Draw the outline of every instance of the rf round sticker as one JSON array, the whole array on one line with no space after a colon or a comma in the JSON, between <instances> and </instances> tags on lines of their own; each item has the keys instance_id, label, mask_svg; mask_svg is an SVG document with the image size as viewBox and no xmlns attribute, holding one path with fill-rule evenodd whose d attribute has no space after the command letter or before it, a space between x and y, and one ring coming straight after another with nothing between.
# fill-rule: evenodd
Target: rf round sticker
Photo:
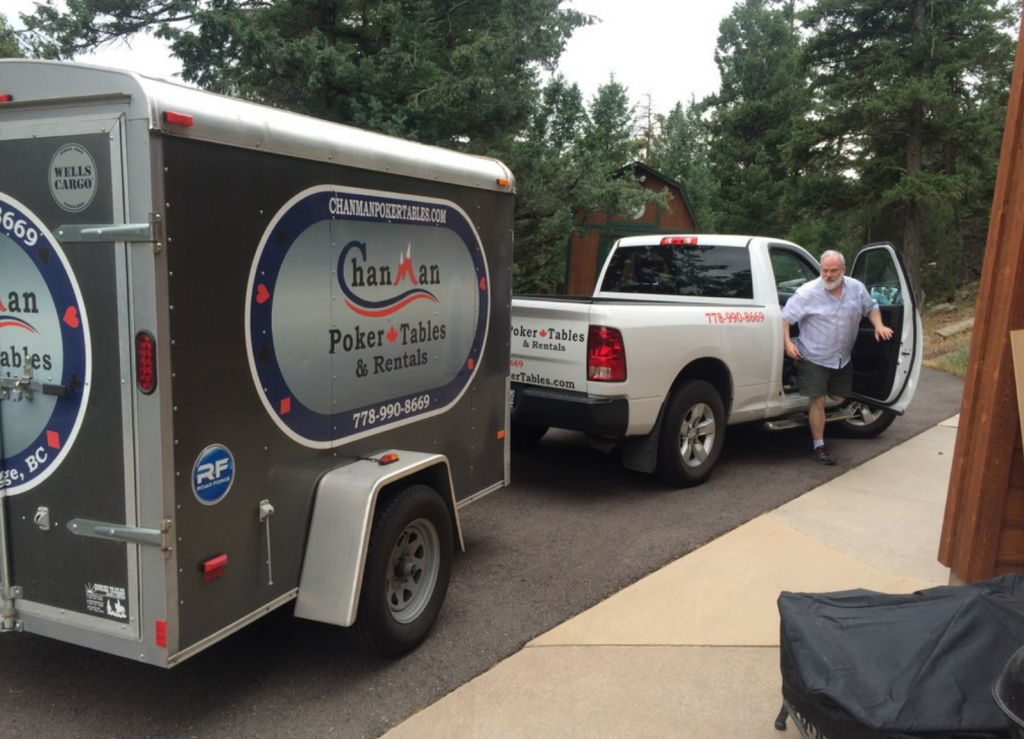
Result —
<instances>
[{"instance_id":1,"label":"rf round sticker","mask_svg":"<svg viewBox=\"0 0 1024 739\"><path fill-rule=\"evenodd\" d=\"M215 505L225 498L232 485L235 472L235 465L233 456L227 448L219 444L214 444L204 449L197 458L192 470L192 484L193 492L197 499L205 505Z\"/></svg>"},{"instance_id":2,"label":"rf round sticker","mask_svg":"<svg viewBox=\"0 0 1024 739\"><path fill-rule=\"evenodd\" d=\"M246 308L246 323L250 368L264 406L279 428L294 440L309 447L323 448L437 414L459 401L480 366L488 326L490 290L484 249L474 226L459 206L452 202L403 194L324 185L302 191L281 207L268 225L252 264Z\"/></svg>"},{"instance_id":3,"label":"rf round sticker","mask_svg":"<svg viewBox=\"0 0 1024 739\"><path fill-rule=\"evenodd\" d=\"M56 470L74 443L87 406L91 376L91 355L88 323L78 284L59 245L40 220L28 208L4 193L0 193L0 495L20 494L38 485Z\"/></svg>"}]
</instances>

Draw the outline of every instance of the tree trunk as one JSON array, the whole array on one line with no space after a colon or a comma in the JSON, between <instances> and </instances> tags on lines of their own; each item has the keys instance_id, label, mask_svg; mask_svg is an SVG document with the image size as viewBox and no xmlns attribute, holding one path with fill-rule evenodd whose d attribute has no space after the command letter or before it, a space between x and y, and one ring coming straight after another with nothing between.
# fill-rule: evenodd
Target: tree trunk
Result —
<instances>
[{"instance_id":1,"label":"tree trunk","mask_svg":"<svg viewBox=\"0 0 1024 739\"><path fill-rule=\"evenodd\" d=\"M917 290L919 300L923 299L920 257L921 236L920 227L921 210L920 202L913 197L905 203L904 216L904 233L903 256L913 284ZM922 162L924 106L915 93L915 99L908 105L908 132L906 156L906 177L914 178L922 172ZM912 10L911 48L917 48L923 42L925 21L926 0L914 0ZM915 79L923 76L923 60L919 56L910 72Z\"/></svg>"}]
</instances>

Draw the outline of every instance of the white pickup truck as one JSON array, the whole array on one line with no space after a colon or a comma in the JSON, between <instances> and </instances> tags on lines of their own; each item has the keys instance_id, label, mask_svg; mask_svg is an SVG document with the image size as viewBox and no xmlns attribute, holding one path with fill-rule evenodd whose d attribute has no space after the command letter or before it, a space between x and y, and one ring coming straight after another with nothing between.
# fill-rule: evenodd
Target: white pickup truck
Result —
<instances>
[{"instance_id":1,"label":"white pickup truck","mask_svg":"<svg viewBox=\"0 0 1024 739\"><path fill-rule=\"evenodd\" d=\"M819 264L806 250L790 242L763 237L708 235L652 235L621 238L609 252L592 297L521 296L512 300L511 393L511 442L517 446L537 442L550 427L581 431L600 439L621 442L625 467L656 474L669 485L684 486L700 484L711 474L722 448L727 425L760 421L775 430L806 424L807 400L797 392L792 364L783 350L781 308L801 284L819 277ZM853 353L854 396L828 409L828 420L840 423L847 436L872 437L882 432L909 404L919 378L923 336L919 311L901 258L892 244L873 244L860 251L846 273L864 283L878 303L885 323L895 331L892 341L876 342L870 325L865 319Z\"/></svg>"}]
</instances>

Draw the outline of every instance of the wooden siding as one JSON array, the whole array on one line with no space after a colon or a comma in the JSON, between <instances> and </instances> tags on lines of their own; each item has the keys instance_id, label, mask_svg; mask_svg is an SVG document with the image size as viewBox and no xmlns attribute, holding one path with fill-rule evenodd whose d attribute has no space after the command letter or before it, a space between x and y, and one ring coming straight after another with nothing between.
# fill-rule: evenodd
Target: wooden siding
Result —
<instances>
[{"instance_id":1,"label":"wooden siding","mask_svg":"<svg viewBox=\"0 0 1024 739\"><path fill-rule=\"evenodd\" d=\"M1024 327L1024 300L1016 286L1024 284L1024 98L1024 27L1019 38L995 190L973 336L948 493L938 560L950 567L953 578L970 583L1007 572L1024 572L1024 533L1019 525L1024 475L1022 461L1020 422L1009 332Z\"/></svg>"}]
</instances>

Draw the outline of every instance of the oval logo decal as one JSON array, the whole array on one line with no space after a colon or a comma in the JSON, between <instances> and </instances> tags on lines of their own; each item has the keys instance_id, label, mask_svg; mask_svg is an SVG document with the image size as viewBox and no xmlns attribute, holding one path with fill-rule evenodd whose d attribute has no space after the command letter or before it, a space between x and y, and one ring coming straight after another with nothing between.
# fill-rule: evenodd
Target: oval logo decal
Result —
<instances>
[{"instance_id":1,"label":"oval logo decal","mask_svg":"<svg viewBox=\"0 0 1024 739\"><path fill-rule=\"evenodd\" d=\"M192 470L192 488L197 499L205 505L214 505L224 499L228 493L232 485L235 473L235 466L233 456L227 448L219 444L214 444L204 449L197 458Z\"/></svg>"},{"instance_id":2,"label":"oval logo decal","mask_svg":"<svg viewBox=\"0 0 1024 739\"><path fill-rule=\"evenodd\" d=\"M270 222L255 256L250 275L246 319L250 367L256 387L269 414L287 435L306 446L322 448L441 412L459 399L479 366L488 326L489 294L485 255L476 231L463 211L452 202L374 191L322 186L303 191L282 207Z\"/></svg>"},{"instance_id":3,"label":"oval logo decal","mask_svg":"<svg viewBox=\"0 0 1024 739\"><path fill-rule=\"evenodd\" d=\"M87 404L91 374L91 355L88 322L77 282L59 245L40 220L18 201L0 192L0 494L15 495L37 486L59 466L76 438Z\"/></svg>"}]
</instances>

